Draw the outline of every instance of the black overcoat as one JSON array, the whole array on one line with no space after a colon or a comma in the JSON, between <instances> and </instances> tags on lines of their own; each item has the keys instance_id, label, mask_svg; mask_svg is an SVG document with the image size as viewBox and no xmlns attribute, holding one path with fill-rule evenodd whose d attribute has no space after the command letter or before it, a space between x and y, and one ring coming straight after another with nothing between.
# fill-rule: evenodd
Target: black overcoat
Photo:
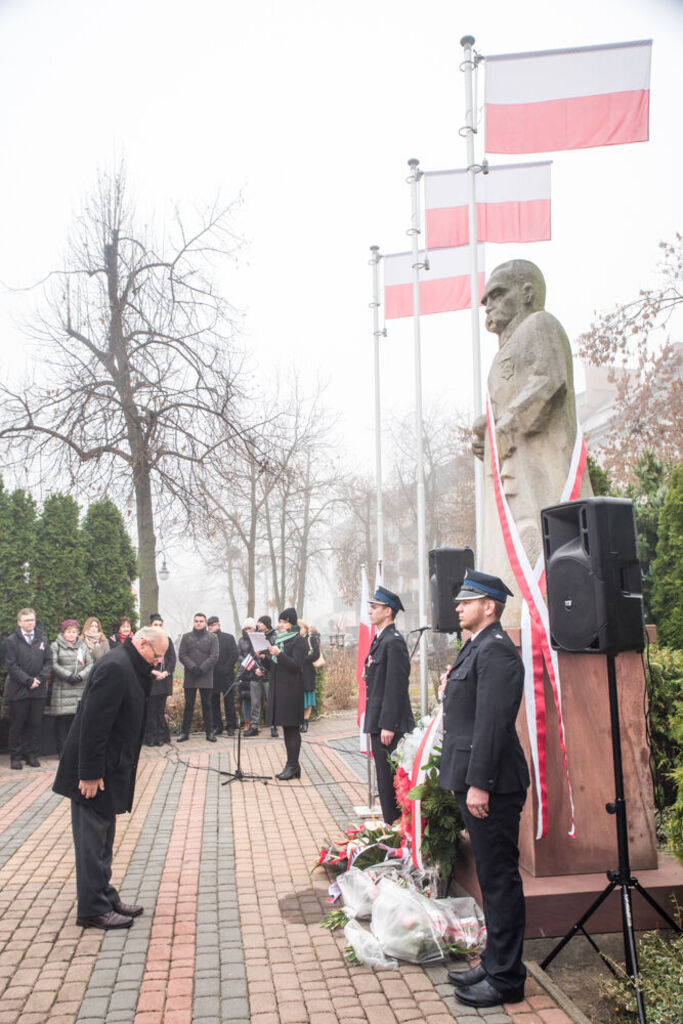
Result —
<instances>
[{"instance_id":1,"label":"black overcoat","mask_svg":"<svg viewBox=\"0 0 683 1024\"><path fill-rule=\"evenodd\" d=\"M215 634L218 641L218 658L213 670L213 689L217 692L227 692L234 682L235 678L235 665L238 657L237 646L234 636L219 629Z\"/></svg>"},{"instance_id":2,"label":"black overcoat","mask_svg":"<svg viewBox=\"0 0 683 1024\"><path fill-rule=\"evenodd\" d=\"M55 792L87 805L107 819L132 809L138 759L143 739L147 706L151 685L150 666L133 646L131 639L127 639L98 661L93 668L85 688L79 709L69 732L53 786ZM104 779L104 789L87 801L78 790L78 780L93 780Z\"/></svg>"},{"instance_id":3,"label":"black overcoat","mask_svg":"<svg viewBox=\"0 0 683 1024\"><path fill-rule=\"evenodd\" d=\"M318 632L309 634L305 638L310 648L307 654L303 669L304 679L304 688L305 692L315 691L316 687L316 670L313 663L319 659L320 655L320 635Z\"/></svg>"},{"instance_id":4,"label":"black overcoat","mask_svg":"<svg viewBox=\"0 0 683 1024\"><path fill-rule=\"evenodd\" d=\"M177 658L173 641L168 636L168 648L163 660L162 668L169 673L165 678L159 679L152 677L150 696L171 696L173 691L173 676L177 662Z\"/></svg>"},{"instance_id":5,"label":"black overcoat","mask_svg":"<svg viewBox=\"0 0 683 1024\"><path fill-rule=\"evenodd\" d=\"M365 665L366 693L365 729L366 733L378 733L385 730L398 734L409 732L414 728L414 720L409 699L410 661L405 640L391 622L373 639Z\"/></svg>"},{"instance_id":6,"label":"black overcoat","mask_svg":"<svg viewBox=\"0 0 683 1024\"><path fill-rule=\"evenodd\" d=\"M41 623L36 623L33 640L30 646L26 641L19 627L7 638L5 652L5 662L8 673L6 687L6 699L10 702L27 699L36 700L47 700L47 681L52 669L52 650ZM36 677L40 682L40 686L31 689L31 685Z\"/></svg>"},{"instance_id":7,"label":"black overcoat","mask_svg":"<svg viewBox=\"0 0 683 1024\"><path fill-rule=\"evenodd\" d=\"M524 670L521 659L513 643L496 621L463 646L448 677L444 698L444 732L441 758L440 787L457 792L464 792L471 786L493 793L524 792L529 784L528 768L515 727L516 719L523 693Z\"/></svg>"},{"instance_id":8,"label":"black overcoat","mask_svg":"<svg viewBox=\"0 0 683 1024\"><path fill-rule=\"evenodd\" d=\"M270 680L266 718L266 724L272 726L298 726L303 722L304 712L304 688L303 667L308 651L308 643L304 637L298 635L286 641L276 660L269 661L269 674Z\"/></svg>"}]
</instances>

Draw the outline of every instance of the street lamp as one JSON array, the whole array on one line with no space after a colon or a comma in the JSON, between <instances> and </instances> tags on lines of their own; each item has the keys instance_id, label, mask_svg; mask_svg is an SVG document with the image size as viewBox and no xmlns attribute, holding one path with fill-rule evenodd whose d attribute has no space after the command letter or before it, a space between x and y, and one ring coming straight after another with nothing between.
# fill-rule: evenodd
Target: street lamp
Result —
<instances>
[{"instance_id":1,"label":"street lamp","mask_svg":"<svg viewBox=\"0 0 683 1024\"><path fill-rule=\"evenodd\" d=\"M169 579L170 574L169 570L167 566L165 556L163 556L161 566L158 572L158 578L163 582Z\"/></svg>"}]
</instances>

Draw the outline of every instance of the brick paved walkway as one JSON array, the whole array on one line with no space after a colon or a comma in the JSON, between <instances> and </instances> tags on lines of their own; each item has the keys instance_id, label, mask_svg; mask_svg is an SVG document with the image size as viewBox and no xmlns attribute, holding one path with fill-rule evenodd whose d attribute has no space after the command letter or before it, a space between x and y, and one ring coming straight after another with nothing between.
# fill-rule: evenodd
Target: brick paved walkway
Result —
<instances>
[{"instance_id":1,"label":"brick paved walkway","mask_svg":"<svg viewBox=\"0 0 683 1024\"><path fill-rule=\"evenodd\" d=\"M211 747L198 735L182 746L143 751L133 814L118 817L113 876L126 901L143 903L146 911L128 930L105 933L76 927L74 866L68 802L50 792L56 760L46 757L40 769L9 770L5 756L0 765L0 1024L358 1024L401 1024L411 1022L477 1024L568 1024L572 1018L531 978L523 1004L477 1012L456 1003L443 966L424 969L402 963L397 973L349 966L343 958L344 935L321 929L329 880L323 870L311 871L321 843L353 819L352 804L366 803L363 762L343 740L353 734L352 716L335 716L315 723L303 740L301 780L288 783L240 781L225 785L221 772L234 767L234 743L225 737ZM243 770L272 777L284 764L282 740L265 735L243 741Z\"/></svg>"}]
</instances>

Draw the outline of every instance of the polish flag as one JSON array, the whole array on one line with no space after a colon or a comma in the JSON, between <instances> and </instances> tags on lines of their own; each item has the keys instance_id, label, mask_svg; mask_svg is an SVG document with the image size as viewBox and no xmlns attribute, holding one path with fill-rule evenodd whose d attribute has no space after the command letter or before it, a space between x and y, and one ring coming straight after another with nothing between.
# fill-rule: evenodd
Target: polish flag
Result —
<instances>
[{"instance_id":1,"label":"polish flag","mask_svg":"<svg viewBox=\"0 0 683 1024\"><path fill-rule=\"evenodd\" d=\"M478 241L499 243L545 241L551 238L550 199L550 161L489 167L488 173L478 173L475 178ZM425 173L426 240L429 249L463 246L469 244L468 202L468 170L452 170Z\"/></svg>"},{"instance_id":2,"label":"polish flag","mask_svg":"<svg viewBox=\"0 0 683 1024\"><path fill-rule=\"evenodd\" d=\"M420 270L419 294L421 315L453 311L471 308L470 269L470 255L468 249L456 248L435 249L420 257L424 260L428 258L429 268ZM412 253L386 255L383 260L385 312L385 319L413 316L413 268L414 258ZM478 245L479 291L484 289L484 258L483 245Z\"/></svg>"},{"instance_id":3,"label":"polish flag","mask_svg":"<svg viewBox=\"0 0 683 1024\"><path fill-rule=\"evenodd\" d=\"M486 151L492 153L536 153L647 141L649 137L649 95L652 40L608 45L486 57Z\"/></svg>"},{"instance_id":4,"label":"polish flag","mask_svg":"<svg viewBox=\"0 0 683 1024\"><path fill-rule=\"evenodd\" d=\"M357 722L360 732L360 749L362 753L368 753L367 735L364 727L366 703L366 687L363 675L364 668L374 633L374 627L370 624L369 613L369 588L366 570L363 565L361 572L361 597L359 617L359 626L356 673L358 688L358 701Z\"/></svg>"}]
</instances>

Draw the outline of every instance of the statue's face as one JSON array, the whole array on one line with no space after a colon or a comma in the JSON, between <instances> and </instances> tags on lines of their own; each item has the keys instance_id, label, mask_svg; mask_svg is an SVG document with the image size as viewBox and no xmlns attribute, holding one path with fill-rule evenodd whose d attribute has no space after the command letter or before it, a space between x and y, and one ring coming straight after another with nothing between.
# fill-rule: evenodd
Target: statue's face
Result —
<instances>
[{"instance_id":1,"label":"statue's face","mask_svg":"<svg viewBox=\"0 0 683 1024\"><path fill-rule=\"evenodd\" d=\"M488 282L481 301L486 310L486 318L485 325L487 330L499 335L515 317L523 310L524 304L520 286L504 273L498 273L494 272Z\"/></svg>"}]
</instances>

